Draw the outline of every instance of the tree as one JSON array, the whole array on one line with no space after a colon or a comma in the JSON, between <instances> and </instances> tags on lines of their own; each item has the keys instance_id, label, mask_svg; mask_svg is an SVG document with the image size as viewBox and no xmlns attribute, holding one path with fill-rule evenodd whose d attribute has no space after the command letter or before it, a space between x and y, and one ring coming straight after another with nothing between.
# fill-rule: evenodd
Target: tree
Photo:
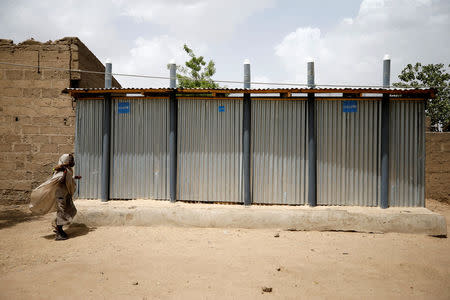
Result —
<instances>
[{"instance_id":1,"label":"tree","mask_svg":"<svg viewBox=\"0 0 450 300\"><path fill-rule=\"evenodd\" d=\"M211 59L207 64L203 56L197 57L192 50L185 43L183 47L189 56L191 60L185 62L185 66L178 66L177 71L178 87L183 88L210 88L212 89L221 87L216 83L210 78L216 73L215 64Z\"/></svg>"},{"instance_id":2,"label":"tree","mask_svg":"<svg viewBox=\"0 0 450 300\"><path fill-rule=\"evenodd\" d=\"M414 65L408 64L402 71L398 78L402 81L400 82L392 84L397 87L408 87L419 88L424 87L436 89L436 99L428 99L426 107L426 114L431 120L432 130L437 130L438 127L445 127L449 130L447 125L450 123L450 74L445 69L444 64L435 64L423 65L419 62Z\"/></svg>"}]
</instances>

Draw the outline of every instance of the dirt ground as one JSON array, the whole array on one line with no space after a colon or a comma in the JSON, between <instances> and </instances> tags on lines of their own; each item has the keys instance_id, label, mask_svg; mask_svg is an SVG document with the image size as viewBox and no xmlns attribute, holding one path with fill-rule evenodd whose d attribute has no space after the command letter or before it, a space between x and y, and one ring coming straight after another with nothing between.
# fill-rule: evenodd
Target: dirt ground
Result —
<instances>
[{"instance_id":1,"label":"dirt ground","mask_svg":"<svg viewBox=\"0 0 450 300\"><path fill-rule=\"evenodd\" d=\"M71 237L68 241L54 241L50 226L51 216L31 217L24 206L0 207L0 299L245 299L390 299L450 299L450 239L408 234L376 234L341 232L299 232L268 230L218 229L160 227L109 227L89 228L82 224L75 224L66 230ZM445 216L450 225L450 206L429 199L427 206ZM262 292L263 286L272 288L272 292Z\"/></svg>"}]
</instances>

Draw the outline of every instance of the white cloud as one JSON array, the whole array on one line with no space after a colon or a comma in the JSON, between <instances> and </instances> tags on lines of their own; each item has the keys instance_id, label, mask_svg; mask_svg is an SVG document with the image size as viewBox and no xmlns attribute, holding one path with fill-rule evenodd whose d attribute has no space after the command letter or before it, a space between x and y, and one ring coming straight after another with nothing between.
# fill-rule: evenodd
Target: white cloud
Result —
<instances>
[{"instance_id":1,"label":"white cloud","mask_svg":"<svg viewBox=\"0 0 450 300\"><path fill-rule=\"evenodd\" d=\"M173 58L178 65L182 64L188 58L182 47L183 43L182 41L170 37L166 35L161 35L148 40L142 37L138 37L134 42L134 46L130 51L113 63L113 67L122 73L145 75L151 74L155 76L168 77L169 73L166 66ZM169 81L165 79L135 78L128 77L118 77L123 87L168 87ZM194 49L197 54L206 50L205 46L198 51Z\"/></svg>"},{"instance_id":2,"label":"white cloud","mask_svg":"<svg viewBox=\"0 0 450 300\"><path fill-rule=\"evenodd\" d=\"M249 16L270 6L276 0L251 0L247 1L231 0L227 2L219 0L210 1L202 0L156 0L152 1L136 0L106 0L90 1L87 8L86 2L70 0L65 1L47 0L34 1L18 0L2 0L0 4L0 38L9 38L18 43L31 37L40 41L55 40L67 36L78 36L94 54L103 62L108 58L112 59L114 73L148 74L167 77L166 64L170 59L175 58L179 64L184 62L182 45L186 43L193 48L196 54L207 54L208 44L219 41L224 44ZM167 86L168 83L163 80L140 79L122 76L117 78L123 86Z\"/></svg>"},{"instance_id":3,"label":"white cloud","mask_svg":"<svg viewBox=\"0 0 450 300\"><path fill-rule=\"evenodd\" d=\"M133 0L131 1L116 1L122 12L122 14L133 18L138 22L148 22L160 25L178 37L200 40L224 41L229 38L248 17L257 12L269 8L274 4L275 0L230 0L226 1L220 0L155 0L151 1L141 0Z\"/></svg>"},{"instance_id":4,"label":"white cloud","mask_svg":"<svg viewBox=\"0 0 450 300\"><path fill-rule=\"evenodd\" d=\"M31 38L41 41L53 40L68 36L76 36L83 40L92 51L104 51L110 48L113 43L117 50L124 46L112 26L114 16L118 14L115 8L108 4L109 1L102 0L89 2L89 7L82 5L77 1L53 1L49 0L33 1L15 0L17 1L5 1L0 4L0 37L12 39L18 42ZM94 50L91 45L94 45Z\"/></svg>"},{"instance_id":5,"label":"white cloud","mask_svg":"<svg viewBox=\"0 0 450 300\"><path fill-rule=\"evenodd\" d=\"M406 64L420 61L424 63L448 63L450 59L450 40L448 32L450 25L450 4L446 1L418 0L364 0L361 4L358 15L354 18L345 18L332 30L324 33L318 28L304 27L288 34L275 48L275 55L279 57L289 76L299 82L306 82L306 60L308 56L315 58L316 77L316 83L329 84L339 83L380 85L382 77L382 59L385 53L390 54L392 59L391 82L397 81L397 75Z\"/></svg>"}]
</instances>

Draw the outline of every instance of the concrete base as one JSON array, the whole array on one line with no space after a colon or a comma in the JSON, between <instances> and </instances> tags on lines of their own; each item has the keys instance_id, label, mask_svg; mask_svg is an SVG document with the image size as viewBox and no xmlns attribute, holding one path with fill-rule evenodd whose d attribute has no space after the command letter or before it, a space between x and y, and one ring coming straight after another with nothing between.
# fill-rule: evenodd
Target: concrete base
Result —
<instances>
[{"instance_id":1,"label":"concrete base","mask_svg":"<svg viewBox=\"0 0 450 300\"><path fill-rule=\"evenodd\" d=\"M425 208L387 208L389 209L358 207L326 206L313 207L305 206L249 206L209 204L171 203L167 201L141 200L100 202L100 200L78 200L74 203L79 211L74 222L83 223L89 226L121 226L125 225L140 226L156 226L161 225L218 228L267 228L291 230L340 231L375 232L384 233L391 232L424 234L436 236L447 236L447 230L446 221L444 217Z\"/></svg>"}]
</instances>

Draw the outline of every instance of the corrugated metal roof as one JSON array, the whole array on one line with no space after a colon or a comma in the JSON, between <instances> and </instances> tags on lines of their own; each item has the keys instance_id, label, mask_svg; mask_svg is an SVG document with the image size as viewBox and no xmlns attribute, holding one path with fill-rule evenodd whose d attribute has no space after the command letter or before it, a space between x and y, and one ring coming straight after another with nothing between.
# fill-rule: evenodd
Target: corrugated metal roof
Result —
<instances>
[{"instance_id":1,"label":"corrugated metal roof","mask_svg":"<svg viewBox=\"0 0 450 300\"><path fill-rule=\"evenodd\" d=\"M403 88L391 87L387 88L379 87L322 87L318 86L313 88L266 88L256 89L252 88L248 89L240 88L221 88L217 89L199 88L69 88L64 90L63 92L68 93L74 96L82 94L122 93L127 94L135 93L144 95L149 94L168 93L172 92L183 93L211 93L215 94L246 93L262 94L279 93L285 93L289 94L298 93L319 93L330 94L334 93L369 94L390 94L413 95L421 94L421 96L434 97L435 91L434 89L426 88Z\"/></svg>"}]
</instances>

